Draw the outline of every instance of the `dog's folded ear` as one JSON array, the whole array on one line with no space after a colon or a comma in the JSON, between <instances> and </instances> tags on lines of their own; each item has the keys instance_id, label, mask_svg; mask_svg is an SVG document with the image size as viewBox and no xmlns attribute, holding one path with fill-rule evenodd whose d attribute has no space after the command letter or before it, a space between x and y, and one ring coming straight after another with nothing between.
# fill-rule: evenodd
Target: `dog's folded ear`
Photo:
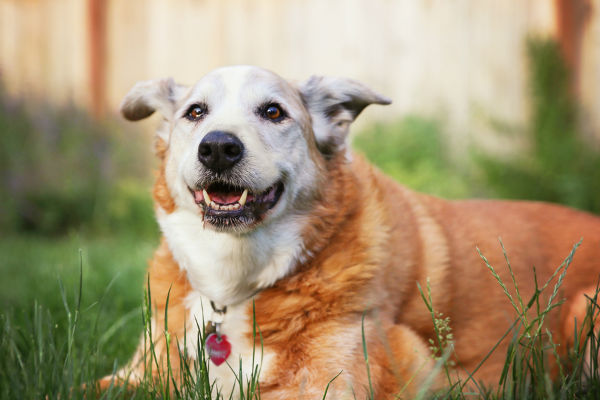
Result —
<instances>
[{"instance_id":1,"label":"dog's folded ear","mask_svg":"<svg viewBox=\"0 0 600 400\"><path fill-rule=\"evenodd\" d=\"M313 120L313 129L319 150L324 154L329 156L343 149L345 145L350 125L368 104L380 104L385 105L390 104L391 100L375 92L361 83L353 80L341 78L313 76L301 84L299 88Z\"/></svg>"},{"instance_id":2,"label":"dog's folded ear","mask_svg":"<svg viewBox=\"0 0 600 400\"><path fill-rule=\"evenodd\" d=\"M177 84L170 78L166 78L139 82L127 93L120 106L121 113L127 119L133 121L137 121L148 117L157 111L163 115L168 120L172 118L175 112L177 100L179 99L187 87L182 85Z\"/></svg>"}]
</instances>

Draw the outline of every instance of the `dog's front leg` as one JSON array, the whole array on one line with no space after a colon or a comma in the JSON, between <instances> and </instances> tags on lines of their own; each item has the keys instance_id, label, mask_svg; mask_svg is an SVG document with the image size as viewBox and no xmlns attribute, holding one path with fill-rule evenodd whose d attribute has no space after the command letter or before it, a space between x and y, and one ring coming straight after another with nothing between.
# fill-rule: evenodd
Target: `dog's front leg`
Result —
<instances>
[{"instance_id":1,"label":"dog's front leg","mask_svg":"<svg viewBox=\"0 0 600 400\"><path fill-rule=\"evenodd\" d=\"M384 325L366 318L364 325L364 339L360 319L333 323L321 324L319 335L308 332L298 337L295 341L280 352L274 365L266 371L266 375L261 377L261 398L268 400L297 398L310 399L322 398L327 389L327 399L353 399L370 398L371 391L375 399L400 398L413 398L422 387L433 370L434 363L429 350L423 340L406 325ZM366 345L367 355L365 359L364 345Z\"/></svg>"}]
</instances>

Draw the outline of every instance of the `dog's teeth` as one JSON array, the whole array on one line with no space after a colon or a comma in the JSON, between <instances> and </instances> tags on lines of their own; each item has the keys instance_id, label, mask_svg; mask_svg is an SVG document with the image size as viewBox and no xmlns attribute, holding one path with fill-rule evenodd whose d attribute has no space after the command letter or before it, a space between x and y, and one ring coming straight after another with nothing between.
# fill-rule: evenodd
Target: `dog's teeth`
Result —
<instances>
[{"instance_id":1,"label":"dog's teeth","mask_svg":"<svg viewBox=\"0 0 600 400\"><path fill-rule=\"evenodd\" d=\"M240 206L244 206L246 202L248 193L248 189L244 189L244 190L238 202Z\"/></svg>"},{"instance_id":2,"label":"dog's teeth","mask_svg":"<svg viewBox=\"0 0 600 400\"><path fill-rule=\"evenodd\" d=\"M216 210L223 210L223 211L227 210L231 211L233 210L237 210L244 206L247 200L248 193L248 189L245 189L237 202L233 204L221 205L212 200L206 190L207 189L203 189L202 192L205 204L209 207Z\"/></svg>"},{"instance_id":3,"label":"dog's teeth","mask_svg":"<svg viewBox=\"0 0 600 400\"><path fill-rule=\"evenodd\" d=\"M206 190L207 189L203 189L203 193L204 199L206 205L210 205L211 201L211 199Z\"/></svg>"}]
</instances>

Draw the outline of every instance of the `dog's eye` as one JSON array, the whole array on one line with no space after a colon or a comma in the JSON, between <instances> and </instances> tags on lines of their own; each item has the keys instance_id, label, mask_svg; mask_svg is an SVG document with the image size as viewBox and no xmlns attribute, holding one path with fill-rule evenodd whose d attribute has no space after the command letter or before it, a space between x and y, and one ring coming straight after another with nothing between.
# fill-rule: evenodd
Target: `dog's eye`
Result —
<instances>
[{"instance_id":1,"label":"dog's eye","mask_svg":"<svg viewBox=\"0 0 600 400\"><path fill-rule=\"evenodd\" d=\"M275 103L271 103L264 106L260 112L261 116L264 118L274 122L278 122L282 120L286 117L285 111L281 107L281 106Z\"/></svg>"},{"instance_id":2,"label":"dog's eye","mask_svg":"<svg viewBox=\"0 0 600 400\"><path fill-rule=\"evenodd\" d=\"M277 106L273 106L273 105L269 107L268 107L265 112L267 117L270 119L274 120L279 118L281 115L281 111Z\"/></svg>"},{"instance_id":3,"label":"dog's eye","mask_svg":"<svg viewBox=\"0 0 600 400\"><path fill-rule=\"evenodd\" d=\"M207 113L208 109L206 105L202 104L194 104L190 106L186 112L185 117L186 118L191 121L197 121L203 118Z\"/></svg>"}]
</instances>

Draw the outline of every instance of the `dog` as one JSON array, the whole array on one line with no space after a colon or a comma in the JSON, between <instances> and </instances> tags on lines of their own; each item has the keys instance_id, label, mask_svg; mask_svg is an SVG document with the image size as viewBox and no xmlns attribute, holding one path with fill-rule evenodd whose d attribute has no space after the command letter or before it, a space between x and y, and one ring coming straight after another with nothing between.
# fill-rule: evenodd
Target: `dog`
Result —
<instances>
[{"instance_id":1,"label":"dog","mask_svg":"<svg viewBox=\"0 0 600 400\"><path fill-rule=\"evenodd\" d=\"M448 201L409 190L390 179L349 148L347 139L351 123L370 104L386 105L392 101L354 80L329 77L313 77L302 83L290 82L269 71L249 65L219 68L188 87L167 79L138 82L124 98L120 109L125 118L135 122L157 112L164 118L156 134L156 151L160 161L153 193L162 239L148 268L156 358L162 366L169 347L174 377L181 373L176 357L183 353L190 361L200 358L201 339L210 365L210 379L226 394L260 365L260 391L262 399L322 398L327 386L329 398L365 398L370 393L378 399L414 396L436 371L429 340L435 338L432 317L417 286L430 288L432 307L447 316L453 333L455 370L460 377L474 370L514 321L514 309L475 249L479 248L506 283L511 279L498 238L502 238L523 298L530 299L534 290L533 265L540 283L548 279L578 241L584 237L559 293L566 303L546 318L562 356L574 342L574 319L582 321L586 311L585 295L593 295L600 266L600 217L565 207L537 202L477 200ZM132 360L115 375L101 381L106 385L116 378L134 384L144 378L149 341L142 341ZM506 339L477 371L474 377L483 383L496 384L505 361Z\"/></svg>"}]
</instances>

